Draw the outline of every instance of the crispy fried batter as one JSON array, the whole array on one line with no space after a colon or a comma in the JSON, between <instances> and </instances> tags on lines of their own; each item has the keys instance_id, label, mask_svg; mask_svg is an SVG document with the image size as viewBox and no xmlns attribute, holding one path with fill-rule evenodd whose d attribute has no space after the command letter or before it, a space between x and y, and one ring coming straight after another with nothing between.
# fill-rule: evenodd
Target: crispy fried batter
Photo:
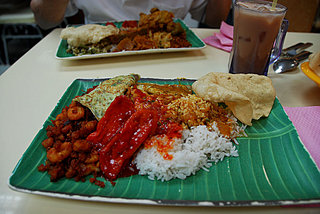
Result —
<instances>
[{"instance_id":1,"label":"crispy fried batter","mask_svg":"<svg viewBox=\"0 0 320 214\"><path fill-rule=\"evenodd\" d=\"M106 23L107 26L97 25L86 25L75 28L66 29L62 32L66 32L72 30L77 32L76 35L81 37L82 34L86 34L87 39L78 44L78 40L74 38L71 43L68 38L68 47L66 52L75 55L94 54L126 51L152 49L165 48L175 48L190 47L191 45L186 38L186 33L180 23L174 21L174 14L165 10L161 11L156 8L150 9L150 14L141 13L138 24L134 21L125 21L120 29L116 28L113 23ZM96 29L113 29L112 33L105 35L100 32ZM94 26L96 30L94 33L90 32ZM68 37L62 37L65 39ZM79 28L81 31L78 32ZM97 33L99 37L96 36Z\"/></svg>"},{"instance_id":2,"label":"crispy fried batter","mask_svg":"<svg viewBox=\"0 0 320 214\"><path fill-rule=\"evenodd\" d=\"M167 31L167 27L168 25L172 25L173 21L174 14L170 12L166 11L160 11L160 10L156 8L153 8L150 10L150 14L148 14L140 13L140 19L138 25L140 29L147 29L148 32L150 30L154 32L161 31Z\"/></svg>"},{"instance_id":3,"label":"crispy fried batter","mask_svg":"<svg viewBox=\"0 0 320 214\"><path fill-rule=\"evenodd\" d=\"M150 14L141 13L139 22L137 28L121 29L120 34L126 37L122 39L116 47L113 52L136 50L154 49L157 48L173 48L190 47L191 45L186 38L186 34L180 23L175 23L173 19L174 17L173 13L166 11L161 11L156 8L150 9Z\"/></svg>"},{"instance_id":4,"label":"crispy fried batter","mask_svg":"<svg viewBox=\"0 0 320 214\"><path fill-rule=\"evenodd\" d=\"M194 126L205 125L209 127L214 123L216 123L221 133L222 134L228 137L232 136L231 135L232 127L234 123L230 120L228 116L228 112L224 109L216 104L212 103L194 95L190 95L174 100L168 104L167 108L166 117L167 117L182 124L184 128L189 128Z\"/></svg>"}]
</instances>

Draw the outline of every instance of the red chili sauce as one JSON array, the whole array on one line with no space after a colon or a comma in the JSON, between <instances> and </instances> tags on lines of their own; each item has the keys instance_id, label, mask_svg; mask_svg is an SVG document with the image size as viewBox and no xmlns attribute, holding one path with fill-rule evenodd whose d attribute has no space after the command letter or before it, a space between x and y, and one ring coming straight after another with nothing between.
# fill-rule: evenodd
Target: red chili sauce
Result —
<instances>
[{"instance_id":1,"label":"red chili sauce","mask_svg":"<svg viewBox=\"0 0 320 214\"><path fill-rule=\"evenodd\" d=\"M165 95L148 95L135 87L129 97L123 95L116 98L111 104L103 118L99 121L96 132L92 133L87 139L98 147L100 151L100 168L105 176L109 181L113 181L120 177L124 177L138 174L138 170L132 163L132 159L137 151L143 146L147 149L157 145L157 150L165 159L170 160L174 157L167 152L173 148L173 139L177 137L181 138L182 126L178 123L174 122L165 117L166 105L163 103L167 102ZM166 140L162 140L156 139L155 135L161 137L166 136Z\"/></svg>"}]
</instances>

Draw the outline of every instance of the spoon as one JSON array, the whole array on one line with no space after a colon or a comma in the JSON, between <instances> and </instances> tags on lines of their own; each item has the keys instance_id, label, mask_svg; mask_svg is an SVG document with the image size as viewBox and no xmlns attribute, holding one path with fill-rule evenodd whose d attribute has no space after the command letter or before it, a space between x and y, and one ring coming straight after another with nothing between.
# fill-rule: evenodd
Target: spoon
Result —
<instances>
[{"instance_id":1,"label":"spoon","mask_svg":"<svg viewBox=\"0 0 320 214\"><path fill-rule=\"evenodd\" d=\"M308 43L310 42L306 43L298 43L294 45L289 47L282 50L281 55L283 57L292 57L300 53L306 49L312 46L314 44L313 43Z\"/></svg>"},{"instance_id":2,"label":"spoon","mask_svg":"<svg viewBox=\"0 0 320 214\"><path fill-rule=\"evenodd\" d=\"M274 63L273 65L273 69L275 73L283 73L289 71L291 71L297 68L299 64L299 62L307 58L312 53L308 51L304 51L292 57L289 57L281 58Z\"/></svg>"}]
</instances>

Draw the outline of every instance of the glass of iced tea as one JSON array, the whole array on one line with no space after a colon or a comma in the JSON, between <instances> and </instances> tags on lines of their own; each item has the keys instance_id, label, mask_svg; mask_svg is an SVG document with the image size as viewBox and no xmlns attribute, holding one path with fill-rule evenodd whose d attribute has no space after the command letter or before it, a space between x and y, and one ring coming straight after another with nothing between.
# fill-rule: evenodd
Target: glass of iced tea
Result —
<instances>
[{"instance_id":1,"label":"glass of iced tea","mask_svg":"<svg viewBox=\"0 0 320 214\"><path fill-rule=\"evenodd\" d=\"M267 75L269 66L270 56L275 43L280 43L276 40L282 39L283 41L286 30L284 31L279 30L282 24L287 8L279 4L276 5L276 7L272 7L272 2L260 0L236 0L234 7L234 24L233 47L230 55L229 68L229 73L251 73L263 75Z\"/></svg>"}]
</instances>

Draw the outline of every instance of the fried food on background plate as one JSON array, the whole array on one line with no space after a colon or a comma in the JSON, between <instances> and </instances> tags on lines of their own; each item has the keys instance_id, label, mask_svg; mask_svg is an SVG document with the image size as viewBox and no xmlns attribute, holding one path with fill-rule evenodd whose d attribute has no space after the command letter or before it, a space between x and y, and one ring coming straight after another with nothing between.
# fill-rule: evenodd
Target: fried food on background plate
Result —
<instances>
[{"instance_id":1,"label":"fried food on background plate","mask_svg":"<svg viewBox=\"0 0 320 214\"><path fill-rule=\"evenodd\" d=\"M67 52L77 56L80 55L105 53L127 51L133 51L151 49L174 48L180 48L193 46L186 38L186 33L185 31L179 22L175 22L173 13L166 11L161 11L156 8L150 9L150 14L141 13L139 21L125 21L122 23L123 27L117 28L115 24L111 22L106 23L106 25L90 24L84 25L77 27L68 27L62 30L60 37L65 40L67 40L68 47Z\"/></svg>"},{"instance_id":2,"label":"fried food on background plate","mask_svg":"<svg viewBox=\"0 0 320 214\"><path fill-rule=\"evenodd\" d=\"M88 25L84 25L77 27L68 27L62 30L61 34L61 38L67 40L68 44L75 47L84 46L90 44L94 44L100 42L101 40L113 35L115 35L119 33L119 29L111 25L106 26L95 24L86 24Z\"/></svg>"}]
</instances>

